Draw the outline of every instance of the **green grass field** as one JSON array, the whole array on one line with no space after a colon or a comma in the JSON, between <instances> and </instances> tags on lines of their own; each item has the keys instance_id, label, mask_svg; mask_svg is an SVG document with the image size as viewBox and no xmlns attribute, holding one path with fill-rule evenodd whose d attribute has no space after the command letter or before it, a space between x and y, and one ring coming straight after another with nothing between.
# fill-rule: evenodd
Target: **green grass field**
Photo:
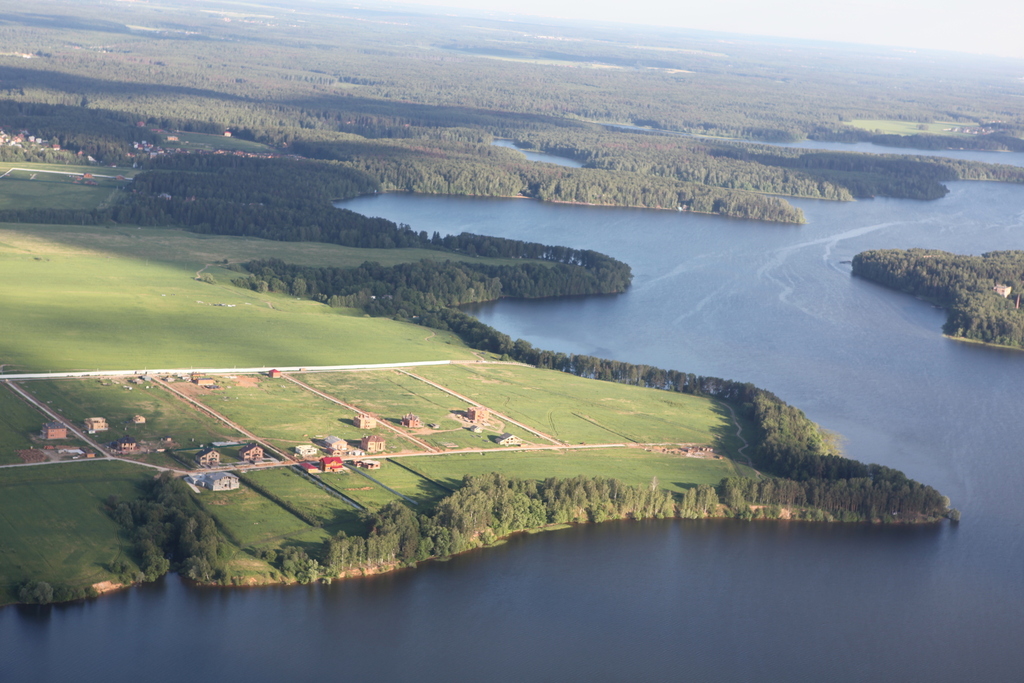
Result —
<instances>
[{"instance_id":1,"label":"green grass field","mask_svg":"<svg viewBox=\"0 0 1024 683\"><path fill-rule=\"evenodd\" d=\"M379 434L386 439L387 453L417 448L412 442L401 440L393 433L379 426L373 430L358 430L352 422L353 413L285 379L272 380L265 377L248 376L234 379L227 378L219 379L220 390L193 390L204 404L286 451L298 444L310 443L312 437L332 435L355 442L365 434Z\"/></svg>"},{"instance_id":2,"label":"green grass field","mask_svg":"<svg viewBox=\"0 0 1024 683\"><path fill-rule=\"evenodd\" d=\"M238 138L221 135L173 131L164 133L153 133L166 141L159 145L167 149L203 150L208 151L218 150L252 152L256 153L265 152L272 152L276 150L266 145ZM167 140L167 137L178 137L177 141Z\"/></svg>"},{"instance_id":3,"label":"green grass field","mask_svg":"<svg viewBox=\"0 0 1024 683\"><path fill-rule=\"evenodd\" d=\"M403 500L370 480L354 472L346 473L326 473L319 475L322 480L370 510L374 510L393 501Z\"/></svg>"},{"instance_id":4,"label":"green grass field","mask_svg":"<svg viewBox=\"0 0 1024 683\"><path fill-rule=\"evenodd\" d=\"M24 383L22 387L81 428L86 417L105 417L110 427L109 431L96 433L95 438L100 441L111 441L128 433L140 441L158 442L164 436L171 436L176 444L183 447L215 441L241 440L241 435L229 427L196 409L155 384L133 385L120 378L113 379L53 380L37 380ZM146 423L139 425L131 424L131 417L141 413L146 419Z\"/></svg>"},{"instance_id":5,"label":"green grass field","mask_svg":"<svg viewBox=\"0 0 1024 683\"><path fill-rule=\"evenodd\" d=\"M61 179L57 176L49 177L40 176L30 180L27 173L19 173L0 179L0 210L17 210L35 208L74 209L95 209L108 202L119 192L118 188L105 184L94 186L77 184Z\"/></svg>"},{"instance_id":6,"label":"green grass field","mask_svg":"<svg viewBox=\"0 0 1024 683\"><path fill-rule=\"evenodd\" d=\"M332 536L342 530L350 535L360 535L366 532L365 525L360 521L358 511L340 499L329 494L301 475L287 468L279 468L249 473L245 476L271 491L299 509L322 522L324 530Z\"/></svg>"},{"instance_id":7,"label":"green grass field","mask_svg":"<svg viewBox=\"0 0 1024 683\"><path fill-rule=\"evenodd\" d=\"M453 411L463 411L470 405L451 395L403 373L389 370L381 371L325 373L313 373L302 376L302 381L326 393L369 412L399 427L401 417L412 412L420 417L424 425L439 424L439 430L419 431L415 436L440 449L451 449L495 447L491 437L506 430L519 436L531 444L542 440L514 425L495 422L492 428L481 434L475 434L467 430L463 424L448 415Z\"/></svg>"},{"instance_id":8,"label":"green grass field","mask_svg":"<svg viewBox=\"0 0 1024 683\"><path fill-rule=\"evenodd\" d=\"M411 371L503 413L538 430L570 443L710 443L720 452L734 456L739 445L728 410L717 401L688 395L583 379L571 375L518 366L494 365L459 365L433 368L415 368Z\"/></svg>"},{"instance_id":9,"label":"green grass field","mask_svg":"<svg viewBox=\"0 0 1024 683\"><path fill-rule=\"evenodd\" d=\"M278 258L287 262L320 267L355 267L371 260L386 266L428 259L450 259L490 265L522 264L522 260L476 257L424 249L366 249L314 242L285 242L254 238L195 234L180 229L119 226L85 226L0 223L0 233L6 230L23 234L22 240L44 240L72 248L177 265L191 272L225 260L231 263L242 263L255 259ZM242 274L213 265L209 270L224 285Z\"/></svg>"},{"instance_id":10,"label":"green grass field","mask_svg":"<svg viewBox=\"0 0 1024 683\"><path fill-rule=\"evenodd\" d=\"M728 459L701 459L667 455L634 448L609 448L590 450L576 450L564 452L535 452L435 455L406 458L403 462L418 472L442 484L457 488L465 474L478 475L499 472L511 477L540 480L550 477L565 478L581 475L614 478L632 485L648 485L655 476L661 487L671 491L679 492L698 484L716 484L727 476L753 476L753 470Z\"/></svg>"},{"instance_id":11,"label":"green grass field","mask_svg":"<svg viewBox=\"0 0 1024 683\"><path fill-rule=\"evenodd\" d=\"M231 540L243 548L259 548L278 549L285 545L322 543L329 536L328 532L313 527L262 495L242 484L238 490L220 492L204 491L198 495L198 500L215 519Z\"/></svg>"},{"instance_id":12,"label":"green grass field","mask_svg":"<svg viewBox=\"0 0 1024 683\"><path fill-rule=\"evenodd\" d=\"M388 460L381 460L382 465L381 469L367 472L373 478L402 495L418 503L418 511L422 511L445 496L450 495L449 491L414 473ZM404 458L410 463L403 463L412 465L416 462L416 458Z\"/></svg>"},{"instance_id":13,"label":"green grass field","mask_svg":"<svg viewBox=\"0 0 1024 683\"><path fill-rule=\"evenodd\" d=\"M363 315L281 295L260 294L228 285L210 285L194 280L194 272L176 265L66 245L36 234L0 229L0 320L4 320L4 333L0 339L0 362L7 364L5 372L78 370L342 364L466 358L473 354L453 335Z\"/></svg>"},{"instance_id":14,"label":"green grass field","mask_svg":"<svg viewBox=\"0 0 1024 683\"><path fill-rule=\"evenodd\" d=\"M963 136L967 134L956 132L956 129L966 127L976 128L978 125L950 122L917 122L890 120L853 120L848 123L855 127L874 132L879 131L884 134L906 135L925 134L934 135Z\"/></svg>"},{"instance_id":15,"label":"green grass field","mask_svg":"<svg viewBox=\"0 0 1024 683\"><path fill-rule=\"evenodd\" d=\"M45 416L36 410L4 385L0 389L0 464L9 464L21 462L16 452L21 449L33 448L37 446L30 440L29 435L39 432L43 424L49 421Z\"/></svg>"},{"instance_id":16,"label":"green grass field","mask_svg":"<svg viewBox=\"0 0 1024 683\"><path fill-rule=\"evenodd\" d=\"M122 552L116 525L103 509L103 502L112 495L131 500L139 495L141 483L153 476L153 470L112 461L89 462L0 469L0 605L17 599L13 593L23 581L36 580L82 586L116 578L109 573L108 567Z\"/></svg>"}]
</instances>

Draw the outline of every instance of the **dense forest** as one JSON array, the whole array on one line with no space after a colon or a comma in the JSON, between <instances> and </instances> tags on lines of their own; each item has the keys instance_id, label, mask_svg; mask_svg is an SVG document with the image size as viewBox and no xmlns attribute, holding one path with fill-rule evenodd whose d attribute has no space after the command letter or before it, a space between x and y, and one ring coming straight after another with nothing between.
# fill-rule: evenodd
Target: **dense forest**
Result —
<instances>
[{"instance_id":1,"label":"dense forest","mask_svg":"<svg viewBox=\"0 0 1024 683\"><path fill-rule=\"evenodd\" d=\"M653 134L651 129L769 141L792 141L807 137L941 148L1017 149L1024 122L1001 84L1009 75L997 63L929 60L864 48L840 52L809 47L791 48L742 41L725 44L700 34L639 28L621 33L556 25L481 20L468 27L454 18L397 11L385 25L374 11L351 8L342 16L314 8L305 20L271 4L249 18L241 9L226 23L218 12L106 2L76 7L43 0L32 14L6 13L0 22L0 38L10 51L0 56L0 129L24 129L59 142L64 153L44 160L65 161L91 157L105 164L151 164L150 154L137 152L132 145L145 139L173 152L177 131L223 134L263 143L282 153L334 161L361 172L381 190L537 198L541 200L684 210L771 221L802 222L802 214L778 196L843 199L876 196L934 199L945 194L944 181L963 178L1021 182L1021 171L988 165L854 154L803 152L720 140ZM984 127L985 135L882 135L845 124L855 119L939 120ZM494 137L513 138L528 147L566 154L584 162L586 169L568 169L527 162L513 152L489 146ZM5 146L2 159L40 160L28 153ZM596 124L628 124L646 129L629 132ZM898 97L878 99L877 92L900 92Z\"/></svg>"},{"instance_id":2,"label":"dense forest","mask_svg":"<svg viewBox=\"0 0 1024 683\"><path fill-rule=\"evenodd\" d=\"M947 335L994 344L1024 348L1024 311L1019 309L1019 297L1024 284L1024 251L989 252L978 256L957 255L935 250L912 249L908 250L877 250L858 253L853 260L853 273L883 285L927 299L947 309L949 314L942 331ZM997 286L1009 287L1005 294L994 291Z\"/></svg>"}]
</instances>

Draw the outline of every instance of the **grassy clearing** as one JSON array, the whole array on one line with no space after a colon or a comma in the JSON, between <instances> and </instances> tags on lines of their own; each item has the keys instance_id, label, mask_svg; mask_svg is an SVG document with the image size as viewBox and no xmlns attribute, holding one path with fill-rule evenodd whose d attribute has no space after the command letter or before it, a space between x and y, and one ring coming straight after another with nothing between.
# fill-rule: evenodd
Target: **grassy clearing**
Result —
<instances>
[{"instance_id":1,"label":"grassy clearing","mask_svg":"<svg viewBox=\"0 0 1024 683\"><path fill-rule=\"evenodd\" d=\"M717 484L726 476L753 476L753 471L728 459L710 460L667 455L634 448L610 448L561 452L523 452L504 454L454 454L407 458L406 463L415 470L442 484L457 488L465 474L478 475L499 472L511 477L540 480L550 477L565 478L581 475L614 478L633 485L647 485L656 476L661 487L678 493L698 484Z\"/></svg>"},{"instance_id":2,"label":"grassy clearing","mask_svg":"<svg viewBox=\"0 0 1024 683\"><path fill-rule=\"evenodd\" d=\"M9 464L22 462L17 455L17 450L37 447L29 438L29 434L37 433L43 424L49 421L46 417L37 411L6 387L0 387L0 464Z\"/></svg>"},{"instance_id":3,"label":"grassy clearing","mask_svg":"<svg viewBox=\"0 0 1024 683\"><path fill-rule=\"evenodd\" d=\"M439 424L439 429L418 430L414 435L439 449L454 449L494 447L493 436L504 431L516 434L529 444L542 440L517 426L494 419L480 435L467 431L466 424L452 417L453 411L460 412L468 408L470 404L404 373L393 371L369 371L356 373L316 373L304 376L303 381L329 394L359 407L398 427L402 416L410 412L419 416L424 425Z\"/></svg>"},{"instance_id":4,"label":"grassy clearing","mask_svg":"<svg viewBox=\"0 0 1024 683\"><path fill-rule=\"evenodd\" d=\"M255 259L278 258L287 262L320 267L355 267L370 260L386 266L429 259L449 259L491 265L521 264L522 260L475 257L423 249L366 249L314 242L284 242L254 238L194 234L175 228L158 228L119 226L80 226L25 224L0 224L0 236L5 229L21 234L19 241L45 240L74 248L178 265L192 272L218 262L241 263ZM209 270L220 282L227 284L240 273L214 266Z\"/></svg>"},{"instance_id":5,"label":"grassy clearing","mask_svg":"<svg viewBox=\"0 0 1024 683\"><path fill-rule=\"evenodd\" d=\"M215 519L231 540L243 548L277 548L298 543L320 543L329 536L326 531L311 526L262 495L242 484L238 490L217 492L203 490L198 496L198 500Z\"/></svg>"},{"instance_id":6,"label":"grassy clearing","mask_svg":"<svg viewBox=\"0 0 1024 683\"><path fill-rule=\"evenodd\" d=\"M729 412L724 405L709 399L612 383L589 380L562 373L517 366L491 365L460 365L434 368L415 368L414 372L539 430L570 443L694 443L711 444L720 452L733 456L739 445Z\"/></svg>"},{"instance_id":7,"label":"grassy clearing","mask_svg":"<svg viewBox=\"0 0 1024 683\"><path fill-rule=\"evenodd\" d=\"M264 377L245 376L238 378L218 379L221 390L202 389L190 386L183 389L193 394L200 401L261 437L269 439L282 448L288 449L295 445L307 443L314 437L332 435L351 441L357 441L365 434L379 434L385 437L388 453L415 448L414 443L398 439L392 432L379 426L373 430L359 430L353 424L354 413L322 398L285 379L270 380Z\"/></svg>"},{"instance_id":8,"label":"grassy clearing","mask_svg":"<svg viewBox=\"0 0 1024 683\"><path fill-rule=\"evenodd\" d=\"M382 460L382 466L380 470L368 472L368 474L385 485L417 503L420 511L433 504L451 493L450 492L426 479L387 460ZM415 465L416 458L405 458L413 462L406 464Z\"/></svg>"},{"instance_id":9,"label":"grassy clearing","mask_svg":"<svg viewBox=\"0 0 1024 683\"><path fill-rule=\"evenodd\" d=\"M920 122L885 120L853 120L848 123L855 127L874 132L879 131L884 134L908 135L922 134L955 136L960 137L967 135L956 131L966 126L975 129L976 125L951 122Z\"/></svg>"},{"instance_id":10,"label":"grassy clearing","mask_svg":"<svg viewBox=\"0 0 1024 683\"><path fill-rule=\"evenodd\" d=\"M221 135L174 131L166 133L156 133L165 140L160 145L166 149L178 149L212 151L218 150L251 152L256 153L275 152L274 148L257 142L249 141L234 137L228 137ZM178 137L177 141L167 140L168 137Z\"/></svg>"},{"instance_id":11,"label":"grassy clearing","mask_svg":"<svg viewBox=\"0 0 1024 683\"><path fill-rule=\"evenodd\" d=\"M76 184L62 176L46 175L37 175L19 171L0 179L0 210L17 210L35 208L74 209L95 209L112 200L120 190L109 181L102 181L96 186Z\"/></svg>"},{"instance_id":12,"label":"grassy clearing","mask_svg":"<svg viewBox=\"0 0 1024 683\"><path fill-rule=\"evenodd\" d=\"M194 280L194 272L172 264L123 257L100 251L70 246L35 235L0 229L0 317L4 322L4 334L0 339L0 361L7 363L6 372L185 367L215 367L365 363L473 357L454 335L362 315L284 296L260 294L228 285L211 285Z\"/></svg>"},{"instance_id":13,"label":"grassy clearing","mask_svg":"<svg viewBox=\"0 0 1024 683\"><path fill-rule=\"evenodd\" d=\"M241 434L197 410L158 386L152 384L132 385L121 379L104 380L84 379L80 380L41 380L23 383L22 387L81 428L86 417L105 417L110 427L109 431L96 433L96 440L111 441L128 433L151 448L168 447L160 441L163 436L171 436L175 445L187 448L192 445L218 441L240 440ZM146 424L131 424L131 418L138 413L146 418Z\"/></svg>"},{"instance_id":14,"label":"grassy clearing","mask_svg":"<svg viewBox=\"0 0 1024 683\"><path fill-rule=\"evenodd\" d=\"M322 521L324 530L332 536L342 530L350 535L360 535L366 532L365 525L360 521L358 511L340 499L327 493L304 477L286 468L251 472L247 476L309 515Z\"/></svg>"},{"instance_id":15,"label":"grassy clearing","mask_svg":"<svg viewBox=\"0 0 1024 683\"><path fill-rule=\"evenodd\" d=\"M116 578L106 569L122 552L116 525L103 509L103 502L112 495L131 500L141 494L140 485L153 475L152 470L113 461L93 462L4 469L0 473L0 604L13 601L17 586L28 579L82 586Z\"/></svg>"},{"instance_id":16,"label":"grassy clearing","mask_svg":"<svg viewBox=\"0 0 1024 683\"><path fill-rule=\"evenodd\" d=\"M354 472L347 473L326 473L319 475L323 481L370 510L375 510L390 502L403 500L366 478Z\"/></svg>"}]
</instances>

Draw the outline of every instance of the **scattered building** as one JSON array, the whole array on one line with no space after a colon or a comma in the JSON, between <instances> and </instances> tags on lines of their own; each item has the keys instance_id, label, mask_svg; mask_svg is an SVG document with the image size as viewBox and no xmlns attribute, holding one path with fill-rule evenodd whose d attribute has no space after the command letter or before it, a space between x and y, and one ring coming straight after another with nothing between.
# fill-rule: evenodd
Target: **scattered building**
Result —
<instances>
[{"instance_id":1,"label":"scattered building","mask_svg":"<svg viewBox=\"0 0 1024 683\"><path fill-rule=\"evenodd\" d=\"M202 376L195 374L191 378L192 383L198 385L196 386L206 387L215 385L215 381L212 377Z\"/></svg>"},{"instance_id":2,"label":"scattered building","mask_svg":"<svg viewBox=\"0 0 1024 683\"><path fill-rule=\"evenodd\" d=\"M414 414L410 413L405 415L401 418L401 423L403 427L410 428L418 428L422 427L422 423L420 417Z\"/></svg>"},{"instance_id":3,"label":"scattered building","mask_svg":"<svg viewBox=\"0 0 1024 683\"><path fill-rule=\"evenodd\" d=\"M303 445L298 445L293 448L295 455L301 458L310 458L315 457L319 454L319 450L315 445L309 444L301 444Z\"/></svg>"},{"instance_id":4,"label":"scattered building","mask_svg":"<svg viewBox=\"0 0 1024 683\"><path fill-rule=\"evenodd\" d=\"M1004 298L1008 298L1010 295L1012 290L1012 286L1000 284L993 287L993 291L998 295Z\"/></svg>"},{"instance_id":5,"label":"scattered building","mask_svg":"<svg viewBox=\"0 0 1024 683\"><path fill-rule=\"evenodd\" d=\"M43 425L40 435L41 439L67 439L67 426L59 422L50 422Z\"/></svg>"},{"instance_id":6,"label":"scattered building","mask_svg":"<svg viewBox=\"0 0 1024 683\"><path fill-rule=\"evenodd\" d=\"M521 438L510 433L504 433L496 437L497 444L504 446L518 446L523 444Z\"/></svg>"},{"instance_id":7,"label":"scattered building","mask_svg":"<svg viewBox=\"0 0 1024 683\"><path fill-rule=\"evenodd\" d=\"M320 459L321 470L326 473L329 472L344 472L347 468L345 467L343 458L334 456L325 456Z\"/></svg>"},{"instance_id":8,"label":"scattered building","mask_svg":"<svg viewBox=\"0 0 1024 683\"><path fill-rule=\"evenodd\" d=\"M282 377L282 372L277 369L271 369L268 373L268 377L275 379Z\"/></svg>"},{"instance_id":9,"label":"scattered building","mask_svg":"<svg viewBox=\"0 0 1024 683\"><path fill-rule=\"evenodd\" d=\"M466 415L469 420L474 423L481 423L486 422L489 417L489 409L479 406L472 406L466 411Z\"/></svg>"},{"instance_id":10,"label":"scattered building","mask_svg":"<svg viewBox=\"0 0 1024 683\"><path fill-rule=\"evenodd\" d=\"M376 435L370 435L368 436L363 436L361 440L360 448L367 453L372 453L383 452L385 449L385 440L382 436Z\"/></svg>"},{"instance_id":11,"label":"scattered building","mask_svg":"<svg viewBox=\"0 0 1024 683\"><path fill-rule=\"evenodd\" d=\"M368 414L361 413L356 416L354 421L357 428L367 430L376 428L377 424L377 420Z\"/></svg>"},{"instance_id":12,"label":"scattered building","mask_svg":"<svg viewBox=\"0 0 1024 683\"><path fill-rule=\"evenodd\" d=\"M298 464L299 468L308 474L317 474L321 472L321 468L318 464L311 462L303 462Z\"/></svg>"},{"instance_id":13,"label":"scattered building","mask_svg":"<svg viewBox=\"0 0 1024 683\"><path fill-rule=\"evenodd\" d=\"M338 437L331 435L322 440L324 447L330 454L335 455L344 454L348 449L347 441Z\"/></svg>"},{"instance_id":14,"label":"scattered building","mask_svg":"<svg viewBox=\"0 0 1024 683\"><path fill-rule=\"evenodd\" d=\"M368 459L362 460L356 460L352 461L353 466L370 470L377 470L381 468L381 464L378 460Z\"/></svg>"},{"instance_id":15,"label":"scattered building","mask_svg":"<svg viewBox=\"0 0 1024 683\"><path fill-rule=\"evenodd\" d=\"M130 436L124 436L110 444L110 448L115 452L122 455L130 454L138 452L139 448L139 444L135 438Z\"/></svg>"},{"instance_id":16,"label":"scattered building","mask_svg":"<svg viewBox=\"0 0 1024 683\"><path fill-rule=\"evenodd\" d=\"M84 419L84 427L89 433L93 433L101 431L107 431L109 428L108 424L105 418L101 417L93 417Z\"/></svg>"},{"instance_id":17,"label":"scattered building","mask_svg":"<svg viewBox=\"0 0 1024 683\"><path fill-rule=\"evenodd\" d=\"M483 429L478 425L473 425L470 427L470 431L474 433L482 433Z\"/></svg>"},{"instance_id":18,"label":"scattered building","mask_svg":"<svg viewBox=\"0 0 1024 683\"><path fill-rule=\"evenodd\" d=\"M220 463L220 453L213 449L202 449L196 456L195 460L198 465L204 467L209 467Z\"/></svg>"},{"instance_id":19,"label":"scattered building","mask_svg":"<svg viewBox=\"0 0 1024 683\"><path fill-rule=\"evenodd\" d=\"M210 473L194 475L195 474L186 475L185 480L187 483L206 488L212 491L222 491L239 489L240 484L239 477L234 474L226 472Z\"/></svg>"},{"instance_id":20,"label":"scattered building","mask_svg":"<svg viewBox=\"0 0 1024 683\"><path fill-rule=\"evenodd\" d=\"M251 443L240 448L238 454L240 459L245 462L254 463L263 459L264 455L264 450L259 444Z\"/></svg>"},{"instance_id":21,"label":"scattered building","mask_svg":"<svg viewBox=\"0 0 1024 683\"><path fill-rule=\"evenodd\" d=\"M145 424L146 420L145 416L141 415L134 415L131 419L132 424L138 425Z\"/></svg>"}]
</instances>

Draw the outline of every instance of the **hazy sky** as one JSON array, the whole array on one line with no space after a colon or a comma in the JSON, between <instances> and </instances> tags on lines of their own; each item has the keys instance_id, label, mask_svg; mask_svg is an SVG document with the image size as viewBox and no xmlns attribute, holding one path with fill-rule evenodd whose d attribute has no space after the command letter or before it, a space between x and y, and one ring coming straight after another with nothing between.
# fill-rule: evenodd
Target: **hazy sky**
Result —
<instances>
[{"instance_id":1,"label":"hazy sky","mask_svg":"<svg viewBox=\"0 0 1024 683\"><path fill-rule=\"evenodd\" d=\"M402 3L501 11L540 16L590 19L784 37L948 50L1024 58L1024 3L1020 0L998 0L978 3L948 0L718 0L539 0L397 0Z\"/></svg>"}]
</instances>

